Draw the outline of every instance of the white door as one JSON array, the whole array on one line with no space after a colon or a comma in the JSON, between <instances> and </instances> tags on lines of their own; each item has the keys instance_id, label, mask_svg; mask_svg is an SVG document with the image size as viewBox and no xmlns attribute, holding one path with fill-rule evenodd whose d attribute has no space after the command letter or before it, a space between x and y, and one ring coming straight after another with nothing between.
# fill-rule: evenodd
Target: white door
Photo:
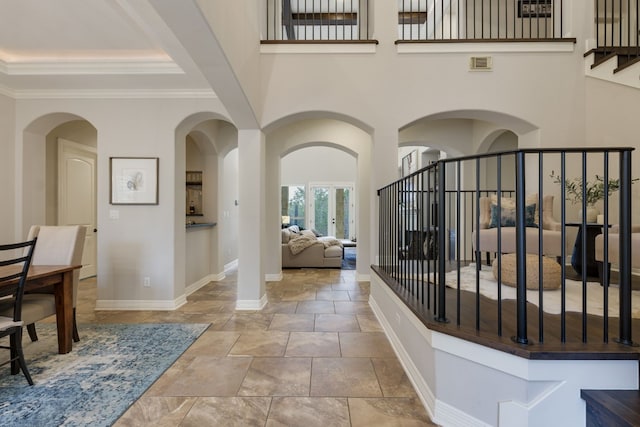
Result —
<instances>
[{"instance_id":1,"label":"white door","mask_svg":"<svg viewBox=\"0 0 640 427\"><path fill-rule=\"evenodd\" d=\"M355 207L354 203L355 197L352 184L310 184L309 210L308 208L310 227L324 235L334 236L339 239L351 239L355 237L355 230L354 217Z\"/></svg>"},{"instance_id":2,"label":"white door","mask_svg":"<svg viewBox=\"0 0 640 427\"><path fill-rule=\"evenodd\" d=\"M82 260L83 267L80 271L80 279L96 275L96 249L97 245L96 212L96 153L94 148L59 138L58 143L58 225L83 225L86 229L86 235Z\"/></svg>"}]
</instances>

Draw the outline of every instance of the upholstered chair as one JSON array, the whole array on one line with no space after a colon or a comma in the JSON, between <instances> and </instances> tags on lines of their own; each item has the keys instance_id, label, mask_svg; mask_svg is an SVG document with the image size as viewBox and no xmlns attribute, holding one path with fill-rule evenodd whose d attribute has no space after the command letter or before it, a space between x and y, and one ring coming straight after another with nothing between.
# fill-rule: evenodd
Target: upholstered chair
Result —
<instances>
[{"instance_id":1,"label":"upholstered chair","mask_svg":"<svg viewBox=\"0 0 640 427\"><path fill-rule=\"evenodd\" d=\"M526 253L538 254L538 236L541 224L543 239L543 255L557 257L561 255L561 224L553 218L553 205L554 197L550 195L544 195L542 209L537 208L537 195L527 196L526 206L536 205L531 216L531 221L527 220L528 225L526 229ZM498 253L498 241L501 241L501 253L514 253L516 249L515 227L511 225L505 226L504 222L498 235L498 228L492 222L492 204L496 210L496 201L489 197L480 197L480 206L478 250L482 252L493 253ZM502 199L501 210L515 209L515 202L510 199ZM475 231L472 236L472 245L476 245Z\"/></svg>"},{"instance_id":2,"label":"upholstered chair","mask_svg":"<svg viewBox=\"0 0 640 427\"><path fill-rule=\"evenodd\" d=\"M32 265L77 265L81 264L86 231L85 227L77 225L73 226L43 226L33 225L29 231L28 240L38 236L38 244L33 254ZM23 302L23 321L27 326L27 330L32 341L37 341L37 335L35 327L35 322L39 321L56 313L55 298L52 290L45 289L36 293L26 293ZM76 269L73 273L73 338L75 342L79 341L76 319L76 307L80 270Z\"/></svg>"},{"instance_id":3,"label":"upholstered chair","mask_svg":"<svg viewBox=\"0 0 640 427\"><path fill-rule=\"evenodd\" d=\"M611 265L619 266L619 246L620 242L619 225L613 224L608 232L608 270L610 274ZM640 268L640 225L632 225L630 240L631 250L631 267L634 269ZM595 237L594 257L597 264L599 280L603 285L604 240L604 234L600 234Z\"/></svg>"}]
</instances>

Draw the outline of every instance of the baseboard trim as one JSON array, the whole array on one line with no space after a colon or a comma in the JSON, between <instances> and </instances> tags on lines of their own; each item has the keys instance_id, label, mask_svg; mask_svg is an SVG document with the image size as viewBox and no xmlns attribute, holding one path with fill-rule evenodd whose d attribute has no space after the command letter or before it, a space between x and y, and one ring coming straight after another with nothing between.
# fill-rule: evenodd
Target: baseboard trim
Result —
<instances>
[{"instance_id":1,"label":"baseboard trim","mask_svg":"<svg viewBox=\"0 0 640 427\"><path fill-rule=\"evenodd\" d=\"M226 273L230 271L238 268L238 259L236 259L224 265L224 272Z\"/></svg>"},{"instance_id":2,"label":"baseboard trim","mask_svg":"<svg viewBox=\"0 0 640 427\"><path fill-rule=\"evenodd\" d=\"M279 273L273 274L265 274L265 281L270 282L278 282L282 280L283 278L283 274L281 270Z\"/></svg>"},{"instance_id":3,"label":"baseboard trim","mask_svg":"<svg viewBox=\"0 0 640 427\"><path fill-rule=\"evenodd\" d=\"M185 295L190 295L204 286L210 282L213 281L222 280L220 279L216 279L217 275L211 275L211 274L206 276L186 287L185 291ZM222 275L224 279L224 274L222 274Z\"/></svg>"},{"instance_id":4,"label":"baseboard trim","mask_svg":"<svg viewBox=\"0 0 640 427\"><path fill-rule=\"evenodd\" d=\"M370 282L371 276L368 274L364 274L356 273L356 281L361 282Z\"/></svg>"},{"instance_id":5,"label":"baseboard trim","mask_svg":"<svg viewBox=\"0 0 640 427\"><path fill-rule=\"evenodd\" d=\"M263 309L266 305L268 301L266 294L264 294L260 300L236 300L236 310L245 311L258 311Z\"/></svg>"},{"instance_id":6,"label":"baseboard trim","mask_svg":"<svg viewBox=\"0 0 640 427\"><path fill-rule=\"evenodd\" d=\"M187 302L185 294L171 301L167 300L96 300L96 310L111 311L121 310L125 311L148 310L171 311L180 307Z\"/></svg>"}]
</instances>

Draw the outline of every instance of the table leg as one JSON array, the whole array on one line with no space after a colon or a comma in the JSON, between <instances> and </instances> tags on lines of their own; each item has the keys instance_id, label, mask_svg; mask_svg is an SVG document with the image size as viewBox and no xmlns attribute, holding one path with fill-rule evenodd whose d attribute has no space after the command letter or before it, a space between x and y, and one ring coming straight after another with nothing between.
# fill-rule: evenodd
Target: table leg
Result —
<instances>
[{"instance_id":1,"label":"table leg","mask_svg":"<svg viewBox=\"0 0 640 427\"><path fill-rule=\"evenodd\" d=\"M56 315L58 339L59 353L63 354L71 352L72 348L72 334L73 312L73 300L72 296L73 290L73 270L63 273L62 281L54 286L56 309Z\"/></svg>"}]
</instances>

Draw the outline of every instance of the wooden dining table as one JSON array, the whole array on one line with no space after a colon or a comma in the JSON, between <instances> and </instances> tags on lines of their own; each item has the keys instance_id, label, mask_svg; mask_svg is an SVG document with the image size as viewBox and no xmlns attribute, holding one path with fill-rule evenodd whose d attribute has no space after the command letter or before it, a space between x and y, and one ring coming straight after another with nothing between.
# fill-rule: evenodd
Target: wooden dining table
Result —
<instances>
[{"instance_id":1,"label":"wooden dining table","mask_svg":"<svg viewBox=\"0 0 640 427\"><path fill-rule=\"evenodd\" d=\"M56 316L58 340L58 351L61 355L72 351L73 313L73 271L81 267L81 265L31 265L27 276L27 280L25 286L25 291L36 291L39 289L52 286L54 293L56 309ZM0 296L6 296L11 294L12 287L0 285ZM6 267L0 267L0 276L8 272L7 269L16 269L18 266L8 266Z\"/></svg>"}]
</instances>

